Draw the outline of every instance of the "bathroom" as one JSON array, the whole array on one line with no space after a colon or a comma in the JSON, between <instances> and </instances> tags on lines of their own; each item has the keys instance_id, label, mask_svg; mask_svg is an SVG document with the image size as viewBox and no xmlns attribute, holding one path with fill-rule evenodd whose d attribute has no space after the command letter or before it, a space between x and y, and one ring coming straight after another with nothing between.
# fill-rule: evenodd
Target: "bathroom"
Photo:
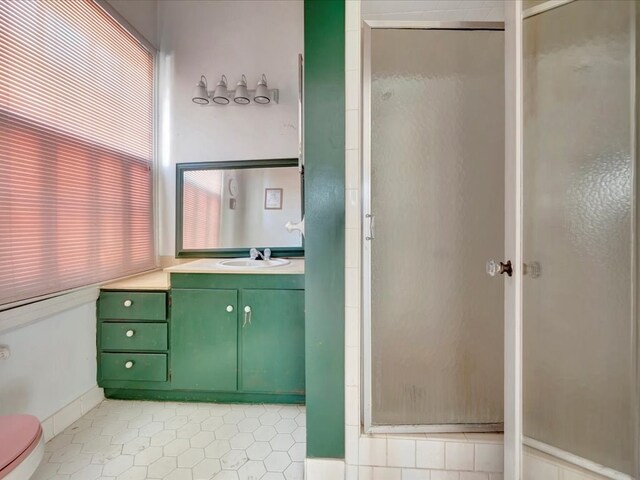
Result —
<instances>
[{"instance_id":1,"label":"bathroom","mask_svg":"<svg viewBox=\"0 0 640 480\"><path fill-rule=\"evenodd\" d=\"M571 480L640 478L640 390L636 307L635 176L637 5L635 1L561 0L273 0L237 1L124 0L0 1L0 154L4 168L0 173L0 266L0 479L153 479ZM205 178L212 184L220 219L203 214L196 195ZM40 184L39 211L15 209L25 191ZM112 59L124 56L140 78L108 75ZM143 158L125 182L116 151ZM44 123L43 154L33 154L26 141ZM251 197L259 216L242 225L237 221ZM86 50L83 34L106 32L93 38L100 50ZM59 184L64 186L57 208L47 209ZM54 77L66 61L75 77ZM222 222L235 218L223 236Z\"/></svg>"}]
</instances>

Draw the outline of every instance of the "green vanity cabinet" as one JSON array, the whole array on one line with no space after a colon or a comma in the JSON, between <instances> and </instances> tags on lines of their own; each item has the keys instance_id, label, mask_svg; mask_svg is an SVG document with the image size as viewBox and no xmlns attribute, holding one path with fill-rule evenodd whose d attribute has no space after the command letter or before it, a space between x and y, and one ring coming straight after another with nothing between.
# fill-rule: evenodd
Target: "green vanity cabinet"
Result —
<instances>
[{"instance_id":1,"label":"green vanity cabinet","mask_svg":"<svg viewBox=\"0 0 640 480\"><path fill-rule=\"evenodd\" d=\"M304 274L171 273L171 288L167 291L147 291L102 290L98 302L98 383L104 389L106 398L165 400L276 403L303 403L305 399L305 333Z\"/></svg>"},{"instance_id":2,"label":"green vanity cabinet","mask_svg":"<svg viewBox=\"0 0 640 480\"><path fill-rule=\"evenodd\" d=\"M172 313L170 323L171 345L171 358L170 367L172 388L196 393L211 392L212 397L241 401L278 402L303 402L305 390L304 276L295 274L229 274L171 273Z\"/></svg>"},{"instance_id":3,"label":"green vanity cabinet","mask_svg":"<svg viewBox=\"0 0 640 480\"><path fill-rule=\"evenodd\" d=\"M171 371L173 388L192 390L237 391L237 290L177 289L172 291L172 310L171 333L172 364Z\"/></svg>"},{"instance_id":4,"label":"green vanity cabinet","mask_svg":"<svg viewBox=\"0 0 640 480\"><path fill-rule=\"evenodd\" d=\"M97 333L98 373L98 385L104 388L107 396L118 396L107 393L130 389L145 390L169 388L168 376L169 350L168 313L168 296L166 291L145 291L101 290L97 305L98 320Z\"/></svg>"},{"instance_id":5,"label":"green vanity cabinet","mask_svg":"<svg viewBox=\"0 0 640 480\"><path fill-rule=\"evenodd\" d=\"M304 393L305 382L304 359L305 354L304 343L304 291L300 290L246 289L241 291L241 324L240 359L241 366L240 387L242 391L288 393Z\"/></svg>"}]
</instances>

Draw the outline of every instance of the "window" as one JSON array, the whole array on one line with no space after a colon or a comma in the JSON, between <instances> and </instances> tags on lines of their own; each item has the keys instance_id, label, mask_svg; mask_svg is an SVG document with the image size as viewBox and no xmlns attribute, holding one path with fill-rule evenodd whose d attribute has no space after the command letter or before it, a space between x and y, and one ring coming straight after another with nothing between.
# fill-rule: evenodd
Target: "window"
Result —
<instances>
[{"instance_id":1,"label":"window","mask_svg":"<svg viewBox=\"0 0 640 480\"><path fill-rule=\"evenodd\" d=\"M5 305L154 268L154 251L152 194L154 54L148 50L98 5L90 0L67 2L56 0L0 2L0 305Z\"/></svg>"}]
</instances>

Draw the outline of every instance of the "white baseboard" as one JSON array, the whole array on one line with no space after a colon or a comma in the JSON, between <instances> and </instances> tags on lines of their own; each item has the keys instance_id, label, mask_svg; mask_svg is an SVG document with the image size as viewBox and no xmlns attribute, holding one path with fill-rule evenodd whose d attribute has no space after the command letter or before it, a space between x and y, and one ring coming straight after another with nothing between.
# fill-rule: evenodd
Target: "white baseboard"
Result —
<instances>
[{"instance_id":1,"label":"white baseboard","mask_svg":"<svg viewBox=\"0 0 640 480\"><path fill-rule=\"evenodd\" d=\"M69 426L103 401L104 397L103 389L96 385L79 397L74 400L54 414L42 421L41 420L45 441L49 440L63 431Z\"/></svg>"},{"instance_id":2,"label":"white baseboard","mask_svg":"<svg viewBox=\"0 0 640 480\"><path fill-rule=\"evenodd\" d=\"M345 476L345 464L343 460L339 459L306 458L305 463L305 480L344 480Z\"/></svg>"}]
</instances>

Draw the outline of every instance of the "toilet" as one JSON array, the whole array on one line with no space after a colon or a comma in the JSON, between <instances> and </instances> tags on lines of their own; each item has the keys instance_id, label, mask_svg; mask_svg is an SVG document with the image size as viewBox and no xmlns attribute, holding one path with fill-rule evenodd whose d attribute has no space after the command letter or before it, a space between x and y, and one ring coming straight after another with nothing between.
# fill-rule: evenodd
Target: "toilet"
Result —
<instances>
[{"instance_id":1,"label":"toilet","mask_svg":"<svg viewBox=\"0 0 640 480\"><path fill-rule=\"evenodd\" d=\"M36 417L29 415L12 415L8 416L0 416L0 480L29 480L38 467L44 455L44 443L43 432L39 421Z\"/></svg>"}]
</instances>

